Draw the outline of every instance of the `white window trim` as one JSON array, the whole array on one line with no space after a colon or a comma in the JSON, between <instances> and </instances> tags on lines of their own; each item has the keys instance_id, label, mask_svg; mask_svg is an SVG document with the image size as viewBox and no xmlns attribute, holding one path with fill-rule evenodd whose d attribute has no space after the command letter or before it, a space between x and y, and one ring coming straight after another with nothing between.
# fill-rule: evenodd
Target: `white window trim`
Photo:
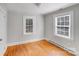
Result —
<instances>
[{"instance_id":1,"label":"white window trim","mask_svg":"<svg viewBox=\"0 0 79 59\"><path fill-rule=\"evenodd\" d=\"M33 32L31 32L27 33L26 30L26 18L32 18L34 22L34 16L23 16L23 32L25 35L29 35L33 34L34 30L33 28ZM34 24L33 25L34 27Z\"/></svg>"},{"instance_id":2,"label":"white window trim","mask_svg":"<svg viewBox=\"0 0 79 59\"><path fill-rule=\"evenodd\" d=\"M64 15L59 16L61 15L59 15L54 18L55 20L55 35L57 36L66 38L71 39L71 21L72 17L71 19L71 14L68 14ZM69 36L65 36L60 34L57 34L57 18L59 17L63 17L64 16L69 16L69 27L68 25L69 29Z\"/></svg>"}]
</instances>

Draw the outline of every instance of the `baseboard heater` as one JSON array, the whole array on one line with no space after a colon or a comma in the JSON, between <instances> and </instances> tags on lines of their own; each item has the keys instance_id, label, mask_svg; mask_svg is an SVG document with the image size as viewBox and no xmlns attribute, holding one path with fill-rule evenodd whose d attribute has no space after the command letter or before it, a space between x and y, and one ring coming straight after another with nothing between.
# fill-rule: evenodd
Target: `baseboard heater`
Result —
<instances>
[{"instance_id":1,"label":"baseboard heater","mask_svg":"<svg viewBox=\"0 0 79 59\"><path fill-rule=\"evenodd\" d=\"M67 51L75 56L76 56L75 52L71 50L60 45L50 40L47 41L50 42L50 43L55 45Z\"/></svg>"}]
</instances>

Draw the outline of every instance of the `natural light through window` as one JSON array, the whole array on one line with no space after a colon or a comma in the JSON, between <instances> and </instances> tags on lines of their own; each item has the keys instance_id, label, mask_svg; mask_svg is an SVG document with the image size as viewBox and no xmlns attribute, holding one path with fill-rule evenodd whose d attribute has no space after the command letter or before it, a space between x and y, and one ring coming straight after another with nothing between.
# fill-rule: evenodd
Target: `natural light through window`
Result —
<instances>
[{"instance_id":1,"label":"natural light through window","mask_svg":"<svg viewBox=\"0 0 79 59\"><path fill-rule=\"evenodd\" d=\"M59 16L55 17L55 33L58 37L59 36L67 38L70 38L70 32L71 28L70 30L71 22L71 15L61 15L63 16Z\"/></svg>"}]
</instances>

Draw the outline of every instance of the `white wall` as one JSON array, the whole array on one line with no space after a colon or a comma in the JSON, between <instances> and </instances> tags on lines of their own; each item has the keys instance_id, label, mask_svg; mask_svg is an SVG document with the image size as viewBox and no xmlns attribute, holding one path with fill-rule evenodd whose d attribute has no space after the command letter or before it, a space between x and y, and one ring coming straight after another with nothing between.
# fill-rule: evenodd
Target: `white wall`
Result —
<instances>
[{"instance_id":1,"label":"white wall","mask_svg":"<svg viewBox=\"0 0 79 59\"><path fill-rule=\"evenodd\" d=\"M78 55L79 55L79 4L72 6L64 9L53 12L48 14L44 15L45 21L44 19L45 23L45 37L50 41L52 41L64 47L73 51ZM68 11L73 11L73 33L72 33L73 35L73 39L70 40L65 38L59 37L54 34L54 28L55 30L54 25L54 21L52 20L54 20L53 16L56 14L62 14L60 13L70 12Z\"/></svg>"},{"instance_id":2,"label":"white wall","mask_svg":"<svg viewBox=\"0 0 79 59\"><path fill-rule=\"evenodd\" d=\"M11 43L12 44L16 42L18 42L27 41L33 39L31 40L36 39L40 39L44 38L44 30L43 23L44 25L43 18L43 17L39 15L36 16L36 21L35 19L36 23L35 22L36 26L35 28L34 26L34 30L35 34L29 35L24 35L23 32L23 16L29 16L27 13L26 15L24 14L25 15L14 12L8 12L8 42L6 43L10 44ZM34 16L34 15L33 14L33 16Z\"/></svg>"},{"instance_id":3,"label":"white wall","mask_svg":"<svg viewBox=\"0 0 79 59\"><path fill-rule=\"evenodd\" d=\"M6 42L7 40L7 13L5 9L0 6L0 39L2 39L2 41L0 41L0 52L1 56L5 51L7 46Z\"/></svg>"}]
</instances>

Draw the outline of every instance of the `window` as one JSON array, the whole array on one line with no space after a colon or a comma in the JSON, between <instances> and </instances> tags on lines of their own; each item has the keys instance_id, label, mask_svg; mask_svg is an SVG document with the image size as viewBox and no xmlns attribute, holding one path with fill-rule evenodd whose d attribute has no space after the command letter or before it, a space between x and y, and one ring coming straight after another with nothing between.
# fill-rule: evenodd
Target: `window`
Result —
<instances>
[{"instance_id":1,"label":"window","mask_svg":"<svg viewBox=\"0 0 79 59\"><path fill-rule=\"evenodd\" d=\"M59 16L55 17L55 33L58 37L59 36L67 38L70 38L70 29L71 31L70 27L71 23L70 25L71 19L71 15L61 15L63 16Z\"/></svg>"},{"instance_id":2,"label":"window","mask_svg":"<svg viewBox=\"0 0 79 59\"><path fill-rule=\"evenodd\" d=\"M32 34L33 32L33 19L34 18L30 17L25 16L23 20L25 21L23 21L24 25L24 34Z\"/></svg>"},{"instance_id":3,"label":"window","mask_svg":"<svg viewBox=\"0 0 79 59\"><path fill-rule=\"evenodd\" d=\"M26 31L27 33L32 32L33 32L33 20L31 19L26 19Z\"/></svg>"}]
</instances>

